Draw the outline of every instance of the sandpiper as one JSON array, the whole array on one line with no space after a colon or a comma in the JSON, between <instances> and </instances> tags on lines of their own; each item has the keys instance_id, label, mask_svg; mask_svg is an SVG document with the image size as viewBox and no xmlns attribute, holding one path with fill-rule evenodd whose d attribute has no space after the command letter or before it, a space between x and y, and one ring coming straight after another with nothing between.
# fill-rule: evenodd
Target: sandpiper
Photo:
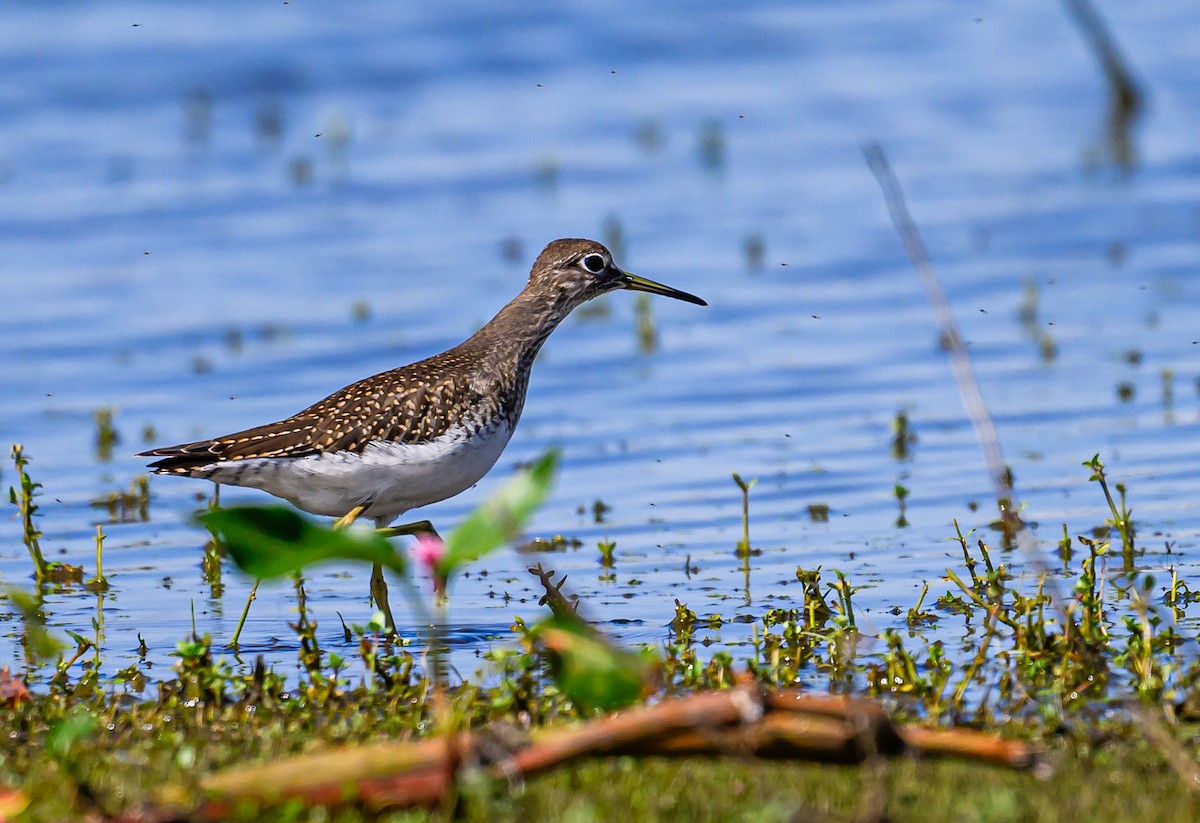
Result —
<instances>
[{"instance_id":1,"label":"sandpiper","mask_svg":"<svg viewBox=\"0 0 1200 823\"><path fill-rule=\"evenodd\" d=\"M545 339L574 308L597 296L620 289L643 291L706 306L701 298L621 270L603 244L587 239L560 239L549 243L536 260L525 288L476 333L457 346L433 357L360 380L286 419L220 437L150 450L138 456L162 458L149 465L155 473L208 479L216 483L262 489L310 513L335 517L342 526L361 516L372 518L378 528L385 528L404 512L452 497L474 485L493 467L512 435L523 408L532 364ZM372 594L392 623L380 566L372 573ZM387 529L392 535L434 530L427 521Z\"/></svg>"}]
</instances>

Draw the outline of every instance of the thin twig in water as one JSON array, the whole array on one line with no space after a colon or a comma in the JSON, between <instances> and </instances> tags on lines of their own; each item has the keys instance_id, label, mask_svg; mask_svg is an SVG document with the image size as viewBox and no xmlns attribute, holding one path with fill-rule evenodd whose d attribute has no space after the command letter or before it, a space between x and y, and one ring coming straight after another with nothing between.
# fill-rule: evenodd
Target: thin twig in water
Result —
<instances>
[{"instance_id":1,"label":"thin twig in water","mask_svg":"<svg viewBox=\"0 0 1200 823\"><path fill-rule=\"evenodd\" d=\"M967 414L976 432L1004 519L1017 516L1012 500L1013 492L997 431L986 406L967 351L958 330L949 301L941 286L917 228L907 209L903 192L879 143L871 142L863 149L867 162L881 188L893 222L930 302L940 334L949 354L953 371Z\"/></svg>"},{"instance_id":2,"label":"thin twig in water","mask_svg":"<svg viewBox=\"0 0 1200 823\"><path fill-rule=\"evenodd\" d=\"M941 286L917 227L907 209L903 192L882 148L876 141L864 146L865 159L881 188L893 223L928 296L941 337L948 350L954 375L968 416L976 433L995 492L1004 529L1028 555L1042 577L1048 581L1046 591L1066 625L1066 610L1048 566L1038 551L1037 542L1018 514L1019 503L1002 450L997 430L986 406L965 345L958 331L951 306Z\"/></svg>"}]
</instances>

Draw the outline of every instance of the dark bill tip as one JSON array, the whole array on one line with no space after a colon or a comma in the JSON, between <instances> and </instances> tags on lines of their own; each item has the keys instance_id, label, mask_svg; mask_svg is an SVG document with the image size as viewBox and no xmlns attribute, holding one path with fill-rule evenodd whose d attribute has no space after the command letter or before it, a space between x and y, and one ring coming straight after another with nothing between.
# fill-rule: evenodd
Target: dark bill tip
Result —
<instances>
[{"instance_id":1,"label":"dark bill tip","mask_svg":"<svg viewBox=\"0 0 1200 823\"><path fill-rule=\"evenodd\" d=\"M640 291L676 299L696 305L707 306L707 302L694 295L627 272L624 275L625 281L622 288L629 290Z\"/></svg>"}]
</instances>

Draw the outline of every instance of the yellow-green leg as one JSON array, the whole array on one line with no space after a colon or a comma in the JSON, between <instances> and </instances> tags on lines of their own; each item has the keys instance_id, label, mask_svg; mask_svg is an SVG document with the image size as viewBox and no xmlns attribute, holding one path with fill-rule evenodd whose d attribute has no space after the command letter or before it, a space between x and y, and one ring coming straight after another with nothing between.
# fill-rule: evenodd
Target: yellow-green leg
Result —
<instances>
[{"instance_id":1,"label":"yellow-green leg","mask_svg":"<svg viewBox=\"0 0 1200 823\"><path fill-rule=\"evenodd\" d=\"M395 623L388 600L388 588L381 564L373 564L370 588L372 599L384 616L386 623L386 630L391 633L395 633ZM406 535L428 534L438 538L438 534L429 520L423 520L392 527L377 527L377 533L387 538Z\"/></svg>"},{"instance_id":2,"label":"yellow-green leg","mask_svg":"<svg viewBox=\"0 0 1200 823\"><path fill-rule=\"evenodd\" d=\"M370 597L384 615L387 631L395 633L395 623L388 600L388 591L381 564L373 564L370 585ZM366 509L366 506L361 505L356 507L333 523L333 529L346 528L356 521Z\"/></svg>"},{"instance_id":3,"label":"yellow-green leg","mask_svg":"<svg viewBox=\"0 0 1200 823\"><path fill-rule=\"evenodd\" d=\"M373 597L384 613L390 630L394 631L394 622L387 601L387 588L382 576L382 569L377 563L373 569L371 589ZM255 599L260 580L256 580L249 594L231 642L232 646L236 648L239 642L241 632L246 621L251 604ZM349 527L366 510L366 506L359 505L333 523L333 528L337 529ZM434 533L431 524L426 531ZM378 593L376 585L377 579L379 588ZM401 533L418 533L416 532L397 532ZM426 525L429 521L423 521ZM410 524L416 526L421 524Z\"/></svg>"},{"instance_id":4,"label":"yellow-green leg","mask_svg":"<svg viewBox=\"0 0 1200 823\"><path fill-rule=\"evenodd\" d=\"M423 520L397 526L383 527L377 529L377 533L386 538L408 535L426 534L440 539L440 536L429 520Z\"/></svg>"},{"instance_id":5,"label":"yellow-green leg","mask_svg":"<svg viewBox=\"0 0 1200 823\"><path fill-rule=\"evenodd\" d=\"M356 507L333 523L332 528L339 529L347 527L354 523L361 514L366 510L366 506L362 505Z\"/></svg>"},{"instance_id":6,"label":"yellow-green leg","mask_svg":"<svg viewBox=\"0 0 1200 823\"><path fill-rule=\"evenodd\" d=\"M394 634L396 630L394 618L391 611L388 596L388 587L383 574L383 568L380 563L373 564L370 585L371 599L383 615L385 622L385 631L390 634Z\"/></svg>"}]
</instances>

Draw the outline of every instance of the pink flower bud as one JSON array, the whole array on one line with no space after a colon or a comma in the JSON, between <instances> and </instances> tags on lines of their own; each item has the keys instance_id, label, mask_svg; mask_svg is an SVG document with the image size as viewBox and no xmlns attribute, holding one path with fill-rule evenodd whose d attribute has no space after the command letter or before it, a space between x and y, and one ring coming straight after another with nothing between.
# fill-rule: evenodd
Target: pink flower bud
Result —
<instances>
[{"instance_id":1,"label":"pink flower bud","mask_svg":"<svg viewBox=\"0 0 1200 823\"><path fill-rule=\"evenodd\" d=\"M420 534L412 551L414 559L429 572L435 572L438 565L446 553L445 543L438 537L426 534Z\"/></svg>"},{"instance_id":2,"label":"pink flower bud","mask_svg":"<svg viewBox=\"0 0 1200 823\"><path fill-rule=\"evenodd\" d=\"M447 579L439 568L439 564L446 554L446 544L437 536L426 534L419 534L415 545L412 550L413 559L423 567L432 576L434 592L440 598L445 595Z\"/></svg>"}]
</instances>

